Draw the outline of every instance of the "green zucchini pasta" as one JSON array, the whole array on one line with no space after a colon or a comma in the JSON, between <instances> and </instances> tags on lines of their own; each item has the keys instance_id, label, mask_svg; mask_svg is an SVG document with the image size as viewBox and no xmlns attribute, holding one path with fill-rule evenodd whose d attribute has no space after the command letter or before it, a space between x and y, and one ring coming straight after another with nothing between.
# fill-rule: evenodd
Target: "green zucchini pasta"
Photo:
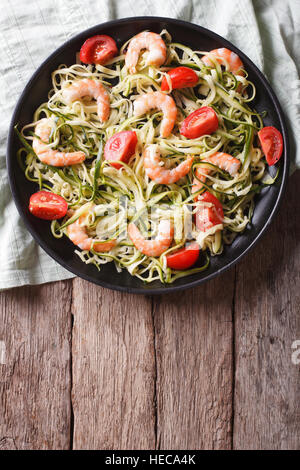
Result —
<instances>
[{"instance_id":1,"label":"green zucchini pasta","mask_svg":"<svg viewBox=\"0 0 300 470\"><path fill-rule=\"evenodd\" d=\"M162 66L147 65L147 51L143 51L139 58L135 73L129 73L125 64L125 55L129 40L121 49L119 53L105 65L86 65L79 62L70 66L62 65L52 73L52 87L47 100L35 111L32 122L24 127L18 134L22 142L18 155L27 179L38 184L40 188L62 196L68 203L68 211L63 220L52 220L51 231L59 244L68 234L68 227L83 217L88 234L94 241L90 250L83 250L74 245L75 252L85 264L94 264L99 270L107 262L113 262L118 272L125 269L132 275L148 283L158 279L163 283L171 283L178 278L202 271L208 267L210 257L221 254L225 245L232 243L235 237L244 231L250 222L254 209L254 196L265 186L275 181L267 173L265 160L259 147L254 146L255 136L263 126L262 116L250 107L256 92L254 84L249 81L245 70L239 75L232 73L227 63L221 65L208 51L195 51L184 45L173 42L169 32L163 29L160 34L166 45L167 57ZM177 117L171 135L161 138L161 123L164 114L157 109L139 117L134 114L133 104L138 97L150 92L161 91L161 84L164 77L170 82L168 71L179 66L189 67L198 75L198 84L193 87L172 90L171 94L177 107ZM84 152L86 160L74 165L58 167L44 164L32 148L33 140L40 138L35 133L35 127L42 118L51 118L52 129L47 146L60 152ZM193 163L189 173L174 183L162 184L150 179L145 172L143 154L145 146L157 144L166 169L175 168L189 157L193 157ZM128 235L127 228L130 222L136 223L145 239L156 236L159 224L164 219L171 220L174 227L173 243L159 257L148 256L139 251ZM63 91L80 79L90 79L101 82L110 96L110 114L108 120L102 123L97 114L97 102L88 98L66 103ZM219 128L211 134L192 139L185 138L180 132L180 125L188 115L203 106L210 106L218 116ZM135 131L138 141L135 152L127 163L120 162L120 169L114 167L103 156L104 145L116 132ZM203 232L195 226L195 215L201 203L194 198L208 190L223 204L224 221ZM179 271L168 267L166 256L185 246L189 240L196 240L203 254L193 268ZM234 176L206 160L217 152L226 152L241 162L239 170ZM95 246L113 240L118 240L110 251L102 252ZM192 181L202 175L199 193L192 193ZM201 59L204 54L210 58L210 65L206 65Z\"/></svg>"}]
</instances>

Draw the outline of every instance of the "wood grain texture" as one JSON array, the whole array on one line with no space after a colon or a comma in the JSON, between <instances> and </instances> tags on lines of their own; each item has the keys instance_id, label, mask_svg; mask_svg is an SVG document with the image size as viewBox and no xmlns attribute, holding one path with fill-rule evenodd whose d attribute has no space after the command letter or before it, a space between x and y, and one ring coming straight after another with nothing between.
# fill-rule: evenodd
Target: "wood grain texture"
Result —
<instances>
[{"instance_id":1,"label":"wood grain texture","mask_svg":"<svg viewBox=\"0 0 300 470\"><path fill-rule=\"evenodd\" d=\"M235 323L235 345L236 381L234 407L234 448L243 449L300 449L300 365L293 365L291 358L293 341L300 338L300 271L300 201L299 196L300 176L299 172L290 179L280 213L264 238L237 269Z\"/></svg>"},{"instance_id":2,"label":"wood grain texture","mask_svg":"<svg viewBox=\"0 0 300 470\"><path fill-rule=\"evenodd\" d=\"M0 338L2 351L0 369L1 374L0 383L0 449L68 449L70 442L70 343L71 323L70 306L72 285L70 280L58 283L39 286L14 289L0 294Z\"/></svg>"},{"instance_id":3,"label":"wood grain texture","mask_svg":"<svg viewBox=\"0 0 300 470\"><path fill-rule=\"evenodd\" d=\"M151 449L155 447L155 412L154 407L155 385L154 341L151 311L151 298L123 294L98 287L77 278L74 282L73 299L74 324L73 329L73 386L74 434L73 449Z\"/></svg>"},{"instance_id":4,"label":"wood grain texture","mask_svg":"<svg viewBox=\"0 0 300 470\"><path fill-rule=\"evenodd\" d=\"M300 449L300 367L291 361L293 341L300 340L300 295L299 291L300 243L299 197L300 173L292 177L279 215L264 238L237 268L198 288L176 294L150 298L117 293L93 285L79 279L41 286L14 289L0 294L0 449L215 449L272 449ZM70 313L74 314L73 328Z\"/></svg>"},{"instance_id":5,"label":"wood grain texture","mask_svg":"<svg viewBox=\"0 0 300 470\"><path fill-rule=\"evenodd\" d=\"M176 294L154 298L154 314L157 373L157 448L164 449L229 449L231 445L232 388L232 305L234 290L234 269L221 277L197 288Z\"/></svg>"}]
</instances>

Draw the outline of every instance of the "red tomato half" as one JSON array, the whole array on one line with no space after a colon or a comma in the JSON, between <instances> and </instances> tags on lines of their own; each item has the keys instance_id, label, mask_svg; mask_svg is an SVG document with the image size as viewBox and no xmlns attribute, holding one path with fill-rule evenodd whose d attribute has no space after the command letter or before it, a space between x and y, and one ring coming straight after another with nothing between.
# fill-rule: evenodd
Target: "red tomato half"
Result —
<instances>
[{"instance_id":1,"label":"red tomato half","mask_svg":"<svg viewBox=\"0 0 300 470\"><path fill-rule=\"evenodd\" d=\"M218 119L217 115L214 110L210 107L202 107L195 111L190 114L183 122L181 126L180 133L184 136L189 139L194 139L206 134L210 134L218 129Z\"/></svg>"},{"instance_id":2,"label":"red tomato half","mask_svg":"<svg viewBox=\"0 0 300 470\"><path fill-rule=\"evenodd\" d=\"M262 147L263 152L266 158L268 165L271 166L278 162L282 154L283 150L283 139L282 135L279 130L272 126L262 128L258 133L259 140Z\"/></svg>"},{"instance_id":3,"label":"red tomato half","mask_svg":"<svg viewBox=\"0 0 300 470\"><path fill-rule=\"evenodd\" d=\"M194 265L197 260L199 256L200 250L199 246L195 241L187 246L171 254L166 256L167 262L168 267L173 269L180 270L184 270L189 268Z\"/></svg>"},{"instance_id":4,"label":"red tomato half","mask_svg":"<svg viewBox=\"0 0 300 470\"><path fill-rule=\"evenodd\" d=\"M126 164L134 153L137 142L137 137L135 131L123 131L113 135L106 143L104 150L104 159L109 160L111 165L118 169L122 167L122 165L118 163L113 163L113 161L122 161Z\"/></svg>"},{"instance_id":5,"label":"red tomato half","mask_svg":"<svg viewBox=\"0 0 300 470\"><path fill-rule=\"evenodd\" d=\"M60 196L56 194L46 191L40 191L33 194L30 198L29 207L29 211L35 216L42 219L49 220L54 220L59 219L65 216L68 209L68 205L66 201Z\"/></svg>"},{"instance_id":6,"label":"red tomato half","mask_svg":"<svg viewBox=\"0 0 300 470\"><path fill-rule=\"evenodd\" d=\"M182 66L183 67L178 67L171 70L167 73L170 77L172 85L172 89L178 89L188 87L194 87L198 81L198 77L196 73L190 68ZM161 84L161 91L169 91L168 83L166 77L164 77Z\"/></svg>"},{"instance_id":7,"label":"red tomato half","mask_svg":"<svg viewBox=\"0 0 300 470\"><path fill-rule=\"evenodd\" d=\"M213 206L208 207L206 206L200 207L196 213L196 225L197 229L204 232L209 229L216 225L223 223L224 215L222 205L218 199L214 195L208 191L207 191L197 198L198 200L213 204Z\"/></svg>"},{"instance_id":8,"label":"red tomato half","mask_svg":"<svg viewBox=\"0 0 300 470\"><path fill-rule=\"evenodd\" d=\"M82 46L80 50L80 58L81 62L88 64L105 64L118 53L118 49L116 43L112 37L105 35L96 35L86 40Z\"/></svg>"}]
</instances>

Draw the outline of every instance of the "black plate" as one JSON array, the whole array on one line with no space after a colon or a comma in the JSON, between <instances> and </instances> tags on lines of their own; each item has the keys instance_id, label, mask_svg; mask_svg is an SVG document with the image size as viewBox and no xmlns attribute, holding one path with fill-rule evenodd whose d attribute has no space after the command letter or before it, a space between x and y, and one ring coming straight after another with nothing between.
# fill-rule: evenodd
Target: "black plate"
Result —
<instances>
[{"instance_id":1,"label":"black plate","mask_svg":"<svg viewBox=\"0 0 300 470\"><path fill-rule=\"evenodd\" d=\"M72 38L58 49L40 66L26 86L17 104L11 123L8 140L7 163L9 177L12 193L19 212L31 234L44 250L66 269L87 280L108 288L134 293L149 294L158 294L193 287L212 278L232 266L255 244L272 220L281 198L288 175L289 159L287 131L282 110L274 93L264 76L247 56L225 39L202 27L183 21L159 17L136 17L108 22L89 29ZM178 280L171 285L164 285L157 281L147 286L124 270L118 275L112 262L106 265L99 272L95 266L84 264L74 252L74 245L65 237L59 241L52 236L49 222L35 218L29 213L28 204L30 195L37 190L36 186L27 180L17 163L16 152L20 145L12 127L17 123L20 127L32 121L33 113L40 104L46 101L48 92L51 88L51 73L62 63L69 65L75 63L75 54L80 48L85 39L96 34L107 34L113 36L119 47L132 36L146 29L159 33L164 28L168 29L175 41L185 44L196 50L209 50L221 47L226 47L236 52L243 62L251 80L255 83L257 94L254 105L259 112L267 110L268 114L264 121L266 125L274 125L282 132L284 139L284 151L282 161L281 178L271 187L264 190L256 199L256 205L252 225L228 247L226 247L222 255L211 258L211 265L206 271Z\"/></svg>"}]
</instances>

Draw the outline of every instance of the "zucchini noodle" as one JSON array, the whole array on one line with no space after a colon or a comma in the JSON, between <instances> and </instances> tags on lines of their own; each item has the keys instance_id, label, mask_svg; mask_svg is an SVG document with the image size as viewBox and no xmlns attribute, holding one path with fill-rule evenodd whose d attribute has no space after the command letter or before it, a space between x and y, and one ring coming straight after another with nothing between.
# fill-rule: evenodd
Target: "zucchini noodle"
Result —
<instances>
[{"instance_id":1,"label":"zucchini noodle","mask_svg":"<svg viewBox=\"0 0 300 470\"><path fill-rule=\"evenodd\" d=\"M256 91L254 84L248 80L246 72L242 75L235 75L229 71L228 63L222 66L211 56L212 67L207 67L201 60L201 55L210 53L203 51L194 51L184 45L173 42L169 33L164 29L161 33L167 48L167 61L160 68L146 65L147 52L141 53L135 74L130 75L125 66L125 53L128 42L121 48L119 56L115 57L106 65L86 65L79 63L70 66L62 65L51 74L53 87L48 96L48 101L40 105L34 114L33 121L18 132L22 145L18 153L18 159L24 170L26 178L38 184L40 189L46 189L63 197L68 203L69 211L62 221L52 221L51 230L58 243L62 243L61 238L68 235L67 228L82 216L88 233L97 242L117 239L117 245L108 252L81 250L74 245L75 252L85 264L92 264L100 270L103 264L113 262L118 272L125 268L132 275L148 283L158 279L163 283L171 283L180 277L187 276L204 270L208 267L210 256L221 254L225 245L232 243L235 237L244 231L251 220L254 208L254 195L263 188L276 180L267 175L265 162L260 148L254 146L254 135L263 127L262 117L250 107ZM172 95L178 110L176 123L169 138L160 138L160 127L162 112L154 111L137 118L133 113L133 103L136 98L148 92L160 90L162 79L166 76L170 87L171 83L167 71L178 66L188 66L198 74L199 81L196 87L172 90ZM44 117L53 119L53 130L50 135L48 146L61 151L84 151L86 160L80 164L58 168L44 164L39 160L32 147L35 126ZM205 170L210 169L200 193L208 189L221 201L224 212L224 222L204 232L197 230L193 219L200 203L195 201L191 191L192 181L196 169L198 174ZM190 156L194 157L193 165L189 174L173 184L159 184L149 179L145 172L143 162L143 149L147 144L158 144L165 168L173 168ZM157 258L144 255L133 244L127 233L128 222L137 223L143 236L147 238L156 235L159 222L167 218L172 221L174 228L174 241L170 248ZM100 81L110 94L110 117L104 124L98 119L96 101L85 98L67 105L62 90L77 81L86 78ZM103 159L103 148L106 141L116 133L125 130L135 131L138 139L136 151L127 164L120 162L122 169L116 169ZM211 106L218 115L219 127L212 135L207 135L194 139L186 139L179 132L180 125L187 116L202 106ZM197 240L202 251L200 258L195 267L184 271L177 271L167 267L166 255L184 246L188 240ZM233 177L211 163L203 162L217 151L226 152L243 162L239 172Z\"/></svg>"}]
</instances>

